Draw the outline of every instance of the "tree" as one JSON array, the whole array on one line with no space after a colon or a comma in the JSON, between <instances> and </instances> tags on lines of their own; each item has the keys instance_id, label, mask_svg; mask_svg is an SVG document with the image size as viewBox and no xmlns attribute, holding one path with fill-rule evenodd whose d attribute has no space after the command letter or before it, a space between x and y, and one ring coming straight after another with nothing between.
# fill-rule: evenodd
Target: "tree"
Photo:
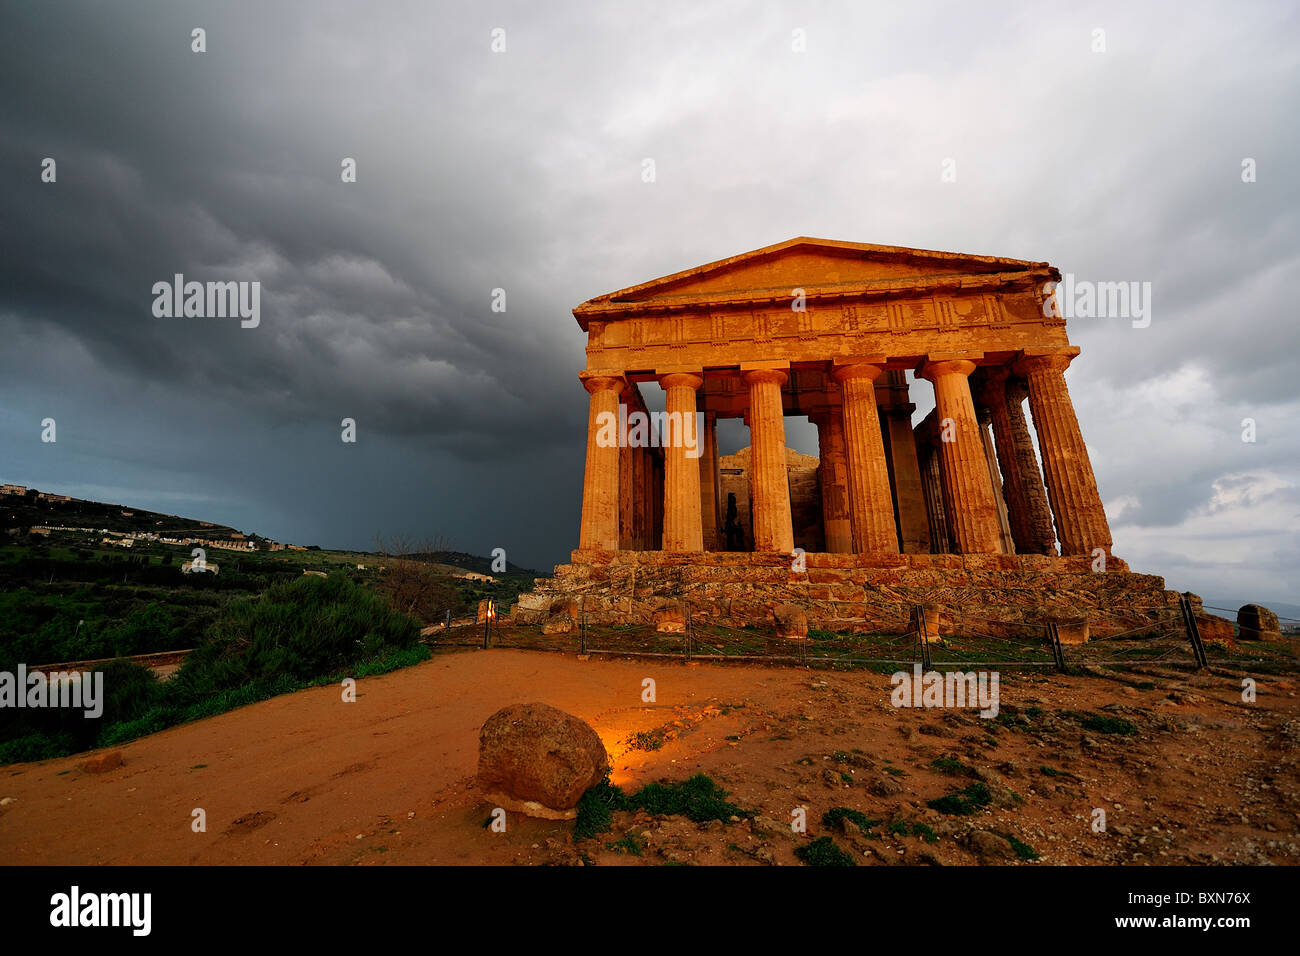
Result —
<instances>
[{"instance_id":1,"label":"tree","mask_svg":"<svg viewBox=\"0 0 1300 956\"><path fill-rule=\"evenodd\" d=\"M376 534L376 547L382 559L380 565L383 570L380 580L380 587L398 610L415 616L424 621L433 621L456 603L458 592L454 579L439 567L439 561L451 548L450 542L442 536L418 541L400 535L388 540Z\"/></svg>"}]
</instances>

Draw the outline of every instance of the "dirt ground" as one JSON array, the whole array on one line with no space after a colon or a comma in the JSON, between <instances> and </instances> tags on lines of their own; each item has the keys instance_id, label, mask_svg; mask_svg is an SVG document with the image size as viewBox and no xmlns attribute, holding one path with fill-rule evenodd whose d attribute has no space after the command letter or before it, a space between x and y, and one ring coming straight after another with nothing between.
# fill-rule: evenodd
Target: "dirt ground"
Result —
<instances>
[{"instance_id":1,"label":"dirt ground","mask_svg":"<svg viewBox=\"0 0 1300 956\"><path fill-rule=\"evenodd\" d=\"M863 864L1018 863L1035 852L1038 864L1293 863L1300 859L1300 704L1294 678L1259 677L1256 703L1243 702L1239 676L1171 672L1115 678L1001 673L999 719L986 721L971 710L893 708L889 675L756 666L644 662L495 649L441 653L422 665L358 682L356 703L344 703L338 687L312 688L141 739L120 748L124 765L102 774L83 770L87 755L0 768L0 860L8 864L800 864L793 850L824 834ZM572 822L533 821L510 813L504 834L483 826L492 809L474 788L478 728L497 708L525 701L544 701L591 722L611 753L614 782L628 791L650 781L707 773L756 817L710 823L618 812L611 833L574 844ZM926 802L978 782L985 783L993 801L967 817L943 815ZM880 824L866 834L823 824L822 815L835 806L856 809ZM1084 726L1085 711L1129 722L1136 734L1115 733ZM656 703L642 703L642 681L656 681ZM806 808L806 835L790 829L798 807ZM192 829L195 808L206 814L206 832ZM1106 811L1105 832L1094 831L1097 808Z\"/></svg>"}]
</instances>

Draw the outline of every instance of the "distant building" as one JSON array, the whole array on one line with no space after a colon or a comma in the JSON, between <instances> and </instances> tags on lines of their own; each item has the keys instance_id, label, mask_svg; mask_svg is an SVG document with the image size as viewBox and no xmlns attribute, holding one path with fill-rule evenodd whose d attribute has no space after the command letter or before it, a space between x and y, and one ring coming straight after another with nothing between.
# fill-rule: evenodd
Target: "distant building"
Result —
<instances>
[{"instance_id":1,"label":"distant building","mask_svg":"<svg viewBox=\"0 0 1300 956\"><path fill-rule=\"evenodd\" d=\"M27 490L25 486L10 484L0 485L0 494L15 495L21 496L26 494Z\"/></svg>"},{"instance_id":2,"label":"distant building","mask_svg":"<svg viewBox=\"0 0 1300 956\"><path fill-rule=\"evenodd\" d=\"M473 581L489 583L495 583L495 578L489 575L475 572L467 572L463 574L455 575L458 578Z\"/></svg>"}]
</instances>

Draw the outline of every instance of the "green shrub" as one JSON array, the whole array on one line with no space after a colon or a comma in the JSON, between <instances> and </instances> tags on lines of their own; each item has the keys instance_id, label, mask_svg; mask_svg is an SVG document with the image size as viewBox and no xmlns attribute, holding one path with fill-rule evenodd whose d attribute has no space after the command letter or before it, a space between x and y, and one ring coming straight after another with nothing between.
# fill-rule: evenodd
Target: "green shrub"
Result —
<instances>
[{"instance_id":1,"label":"green shrub","mask_svg":"<svg viewBox=\"0 0 1300 956\"><path fill-rule=\"evenodd\" d=\"M841 819L847 819L851 821L864 833L878 825L880 821L868 818L863 812L854 809L843 807L834 807L824 813L822 817L822 824L827 827L834 827L839 825Z\"/></svg>"},{"instance_id":2,"label":"green shrub","mask_svg":"<svg viewBox=\"0 0 1300 956\"><path fill-rule=\"evenodd\" d=\"M809 844L796 848L795 855L808 866L856 866L855 861L849 854L844 851L829 837L824 836L814 840Z\"/></svg>"},{"instance_id":3,"label":"green shrub","mask_svg":"<svg viewBox=\"0 0 1300 956\"><path fill-rule=\"evenodd\" d=\"M927 802L927 806L949 815L971 815L977 812L978 808L990 804L992 796L987 785L981 782L976 782L961 790Z\"/></svg>"},{"instance_id":4,"label":"green shrub","mask_svg":"<svg viewBox=\"0 0 1300 956\"><path fill-rule=\"evenodd\" d=\"M1080 720L1081 726L1094 732L1127 736L1132 736L1138 733L1137 726L1126 720L1102 714L1090 714L1085 716Z\"/></svg>"},{"instance_id":5,"label":"green shrub","mask_svg":"<svg viewBox=\"0 0 1300 956\"><path fill-rule=\"evenodd\" d=\"M726 801L727 793L706 775L698 774L683 782L670 784L650 783L628 799L628 809L642 809L652 814L683 815L696 823L716 820L728 821L732 816L744 817L754 815Z\"/></svg>"}]
</instances>

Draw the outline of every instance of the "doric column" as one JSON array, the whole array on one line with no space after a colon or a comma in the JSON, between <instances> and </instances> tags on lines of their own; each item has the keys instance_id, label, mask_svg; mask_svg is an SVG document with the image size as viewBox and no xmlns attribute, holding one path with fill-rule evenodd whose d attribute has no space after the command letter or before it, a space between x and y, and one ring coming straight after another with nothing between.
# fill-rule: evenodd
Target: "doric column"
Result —
<instances>
[{"instance_id":1,"label":"doric column","mask_svg":"<svg viewBox=\"0 0 1300 956\"><path fill-rule=\"evenodd\" d=\"M917 373L934 384L939 438L940 466L950 505L949 516L959 553L998 554L1000 531L993 491L967 376L976 368L974 362L964 357L928 356Z\"/></svg>"},{"instance_id":2,"label":"doric column","mask_svg":"<svg viewBox=\"0 0 1300 956\"><path fill-rule=\"evenodd\" d=\"M656 454L652 453L650 458L651 468L650 476L651 486L651 550L664 550L664 510L665 488L664 457L662 453Z\"/></svg>"},{"instance_id":3,"label":"doric column","mask_svg":"<svg viewBox=\"0 0 1300 956\"><path fill-rule=\"evenodd\" d=\"M884 372L883 364L862 362L835 366L832 374L841 387L853 544L855 553L898 553L898 541L879 416L875 399L874 381Z\"/></svg>"},{"instance_id":4,"label":"doric column","mask_svg":"<svg viewBox=\"0 0 1300 956\"><path fill-rule=\"evenodd\" d=\"M706 412L704 418L703 453L699 460L702 527L704 546L705 550L721 550L720 537L720 524L718 509L718 467L716 433L716 412Z\"/></svg>"},{"instance_id":5,"label":"doric column","mask_svg":"<svg viewBox=\"0 0 1300 956\"><path fill-rule=\"evenodd\" d=\"M1046 483L1063 555L1087 555L1100 548L1110 555L1111 536L1094 475L1064 378L1064 371L1078 351L1077 347L1037 355L1036 350L1025 350L1015 370L1027 379L1030 409L1038 436Z\"/></svg>"},{"instance_id":6,"label":"doric column","mask_svg":"<svg viewBox=\"0 0 1300 956\"><path fill-rule=\"evenodd\" d=\"M1000 475L990 426L991 416L989 408L981 406L976 409L981 439L984 449L986 463L993 491L999 526L999 550L1006 554L1015 554L1015 549L1010 527L1002 480Z\"/></svg>"},{"instance_id":7,"label":"doric column","mask_svg":"<svg viewBox=\"0 0 1300 956\"><path fill-rule=\"evenodd\" d=\"M779 369L743 370L742 377L749 389L749 421L752 455L750 476L753 498L753 551L792 553L794 542L784 435L784 412L780 387L787 381L787 373Z\"/></svg>"},{"instance_id":8,"label":"doric column","mask_svg":"<svg viewBox=\"0 0 1300 956\"><path fill-rule=\"evenodd\" d=\"M636 549L634 524L635 520L634 474L637 449L622 445L619 450L619 550L632 550Z\"/></svg>"},{"instance_id":9,"label":"doric column","mask_svg":"<svg viewBox=\"0 0 1300 956\"><path fill-rule=\"evenodd\" d=\"M881 407L889 437L889 451L897 508L899 531L903 552L923 554L929 552L929 532L916 445L911 423L911 414L915 406L910 403L900 406Z\"/></svg>"},{"instance_id":10,"label":"doric column","mask_svg":"<svg viewBox=\"0 0 1300 956\"><path fill-rule=\"evenodd\" d=\"M812 415L810 419L817 425L819 442L819 464L824 535L826 550L831 553L852 553L852 535L847 482L847 468L841 407L832 405L826 411Z\"/></svg>"},{"instance_id":11,"label":"doric column","mask_svg":"<svg viewBox=\"0 0 1300 956\"><path fill-rule=\"evenodd\" d=\"M666 395L667 422L662 440L665 458L664 551L703 551L699 459L702 455L703 436L696 424L696 391L703 383L703 376L697 373L677 372L658 376Z\"/></svg>"},{"instance_id":12,"label":"doric column","mask_svg":"<svg viewBox=\"0 0 1300 956\"><path fill-rule=\"evenodd\" d=\"M930 553L935 554L949 553L950 549L946 511L937 450L934 445L927 443L918 450L930 535Z\"/></svg>"},{"instance_id":13,"label":"doric column","mask_svg":"<svg viewBox=\"0 0 1300 956\"><path fill-rule=\"evenodd\" d=\"M579 548L585 550L617 550L619 546L619 486L620 452L618 438L618 409L620 395L627 383L621 373L584 373L580 377L590 395L586 461Z\"/></svg>"},{"instance_id":14,"label":"doric column","mask_svg":"<svg viewBox=\"0 0 1300 956\"><path fill-rule=\"evenodd\" d=\"M1024 386L1020 380L1011 379L1006 368L989 368L979 400L988 408L1003 485L1002 490L1008 514L1008 521L1017 554L1053 554L1055 540L1045 490L1021 405L1025 397Z\"/></svg>"}]
</instances>

